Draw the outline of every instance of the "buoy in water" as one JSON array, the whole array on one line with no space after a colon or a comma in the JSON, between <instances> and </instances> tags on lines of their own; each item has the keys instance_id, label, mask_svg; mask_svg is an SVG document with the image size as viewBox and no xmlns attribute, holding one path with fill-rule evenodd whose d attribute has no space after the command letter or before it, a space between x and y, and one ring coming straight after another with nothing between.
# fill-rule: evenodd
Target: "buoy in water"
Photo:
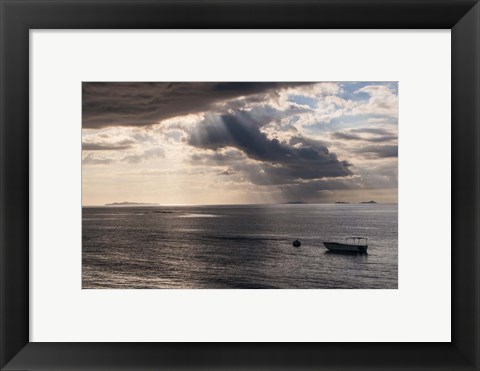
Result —
<instances>
[{"instance_id":1,"label":"buoy in water","mask_svg":"<svg viewBox=\"0 0 480 371\"><path fill-rule=\"evenodd\" d=\"M293 246L295 247L299 247L301 246L301 242L297 239L298 240L293 241Z\"/></svg>"}]
</instances>

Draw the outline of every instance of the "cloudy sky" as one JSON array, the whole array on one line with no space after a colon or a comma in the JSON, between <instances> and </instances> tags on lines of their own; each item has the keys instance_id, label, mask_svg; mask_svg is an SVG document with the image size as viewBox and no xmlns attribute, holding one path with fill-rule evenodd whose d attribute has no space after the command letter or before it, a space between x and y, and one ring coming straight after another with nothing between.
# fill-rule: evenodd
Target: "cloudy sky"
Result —
<instances>
[{"instance_id":1,"label":"cloudy sky","mask_svg":"<svg viewBox=\"0 0 480 371\"><path fill-rule=\"evenodd\" d=\"M82 89L82 160L83 205L100 205L113 202L138 202L168 204L217 204L307 202L325 203L338 201L355 202L374 200L378 202L397 202L398 138L398 87L396 82L357 82L279 83L265 82L157 83L111 83L83 82Z\"/></svg>"}]
</instances>

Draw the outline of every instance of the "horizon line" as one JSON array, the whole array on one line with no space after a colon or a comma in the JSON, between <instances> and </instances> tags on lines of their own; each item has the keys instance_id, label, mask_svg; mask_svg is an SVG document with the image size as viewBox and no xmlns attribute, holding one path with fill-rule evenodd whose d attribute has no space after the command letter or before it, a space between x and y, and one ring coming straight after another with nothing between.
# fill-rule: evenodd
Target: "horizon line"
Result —
<instances>
[{"instance_id":1,"label":"horizon line","mask_svg":"<svg viewBox=\"0 0 480 371\"><path fill-rule=\"evenodd\" d=\"M82 205L82 207L126 207L158 207L187 206L239 206L246 205L244 206L253 205L309 205L334 204L341 205L376 204L398 204L398 202L379 202L371 203L368 201L362 201L358 202L288 202L266 203L233 203L211 204L171 204L149 203L140 203L142 202L127 204L104 204L86 205Z\"/></svg>"}]
</instances>

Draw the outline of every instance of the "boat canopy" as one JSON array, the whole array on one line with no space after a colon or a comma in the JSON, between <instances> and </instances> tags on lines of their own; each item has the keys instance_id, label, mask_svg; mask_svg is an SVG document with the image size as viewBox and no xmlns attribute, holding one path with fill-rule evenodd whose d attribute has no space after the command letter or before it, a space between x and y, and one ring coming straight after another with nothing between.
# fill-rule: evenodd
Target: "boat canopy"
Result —
<instances>
[{"instance_id":1,"label":"boat canopy","mask_svg":"<svg viewBox=\"0 0 480 371\"><path fill-rule=\"evenodd\" d=\"M354 244L360 244L361 241L365 241L364 242L366 246L368 243L368 238L363 237L359 237L353 236L351 237L347 237L346 239L346 243L348 243L348 240L353 240L354 242Z\"/></svg>"}]
</instances>

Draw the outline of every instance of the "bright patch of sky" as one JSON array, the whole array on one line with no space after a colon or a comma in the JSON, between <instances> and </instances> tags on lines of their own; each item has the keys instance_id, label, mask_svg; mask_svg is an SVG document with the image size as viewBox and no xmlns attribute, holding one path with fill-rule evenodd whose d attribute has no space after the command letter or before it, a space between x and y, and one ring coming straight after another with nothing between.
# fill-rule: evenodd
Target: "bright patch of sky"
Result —
<instances>
[{"instance_id":1,"label":"bright patch of sky","mask_svg":"<svg viewBox=\"0 0 480 371\"><path fill-rule=\"evenodd\" d=\"M317 107L317 103L315 99L313 98L301 95L290 95L288 98L290 102L292 102L301 105L306 105L313 109L315 109Z\"/></svg>"}]
</instances>

